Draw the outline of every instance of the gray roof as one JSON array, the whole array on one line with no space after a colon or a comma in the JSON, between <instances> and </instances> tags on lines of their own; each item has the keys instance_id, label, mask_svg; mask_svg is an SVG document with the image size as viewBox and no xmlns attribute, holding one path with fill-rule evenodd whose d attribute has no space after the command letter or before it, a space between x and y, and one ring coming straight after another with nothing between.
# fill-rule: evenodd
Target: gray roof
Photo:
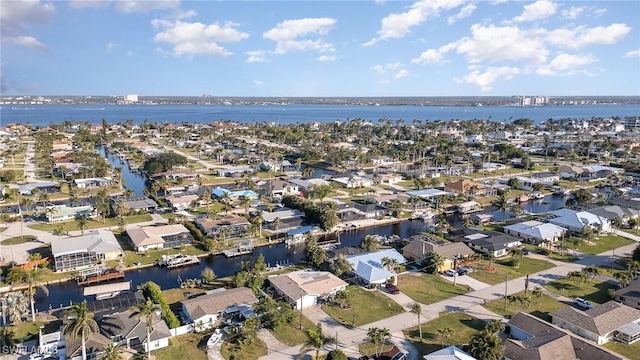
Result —
<instances>
[{"instance_id":1,"label":"gray roof","mask_svg":"<svg viewBox=\"0 0 640 360\"><path fill-rule=\"evenodd\" d=\"M586 210L587 212L606 218L610 219L617 218L622 219L628 216L632 216L637 215L637 211L632 211L628 208L624 208L618 205L608 205Z\"/></svg>"},{"instance_id":2,"label":"gray roof","mask_svg":"<svg viewBox=\"0 0 640 360\"><path fill-rule=\"evenodd\" d=\"M468 241L468 243L493 251L501 250L507 248L507 244L514 242L519 242L521 239L505 234L492 237L487 237L479 238Z\"/></svg>"},{"instance_id":3,"label":"gray roof","mask_svg":"<svg viewBox=\"0 0 640 360\"><path fill-rule=\"evenodd\" d=\"M139 197L137 198L132 198L125 200L125 203L129 209L135 209L133 210L151 208L156 208L159 206L158 205L155 201L150 198L146 197Z\"/></svg>"},{"instance_id":4,"label":"gray roof","mask_svg":"<svg viewBox=\"0 0 640 360\"><path fill-rule=\"evenodd\" d=\"M565 322L573 324L576 326L601 336L607 334L623 325L636 321L640 319L640 310L612 301L608 302L589 310L585 311L580 310L573 307L566 307L548 314L555 319L559 319Z\"/></svg>"},{"instance_id":5,"label":"gray roof","mask_svg":"<svg viewBox=\"0 0 640 360\"><path fill-rule=\"evenodd\" d=\"M64 255L85 252L94 252L100 254L104 254L118 252L123 253L123 250L112 232L104 229L97 229L89 232L83 236L66 239L55 239L51 241L52 254L54 257Z\"/></svg>"},{"instance_id":6,"label":"gray roof","mask_svg":"<svg viewBox=\"0 0 640 360\"><path fill-rule=\"evenodd\" d=\"M411 241L409 244L402 248L402 250L412 254L424 256L426 254L430 252L434 252L439 254L448 259L452 259L455 255L466 256L472 255L474 251L466 245L462 243L443 243L433 243L419 238Z\"/></svg>"},{"instance_id":7,"label":"gray roof","mask_svg":"<svg viewBox=\"0 0 640 360\"><path fill-rule=\"evenodd\" d=\"M630 281L628 285L620 289L616 290L616 295L624 297L625 299L629 298L633 298L637 299L637 302L640 303L640 277Z\"/></svg>"},{"instance_id":8,"label":"gray roof","mask_svg":"<svg viewBox=\"0 0 640 360\"><path fill-rule=\"evenodd\" d=\"M200 296L190 299L182 301L182 305L186 310L192 320L195 320L206 315L210 315L217 314L229 307L244 304L253 304L258 300L250 288L242 287L222 291Z\"/></svg>"}]
</instances>

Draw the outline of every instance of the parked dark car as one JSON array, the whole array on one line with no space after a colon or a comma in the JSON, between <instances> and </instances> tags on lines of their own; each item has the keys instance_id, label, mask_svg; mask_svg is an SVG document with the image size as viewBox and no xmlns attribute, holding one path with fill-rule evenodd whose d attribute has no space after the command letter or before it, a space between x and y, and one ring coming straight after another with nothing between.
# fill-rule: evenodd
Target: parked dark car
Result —
<instances>
[{"instance_id":1,"label":"parked dark car","mask_svg":"<svg viewBox=\"0 0 640 360\"><path fill-rule=\"evenodd\" d=\"M392 294L399 294L400 292L400 291L397 286L394 285L390 283L387 283L385 286L388 291Z\"/></svg>"}]
</instances>

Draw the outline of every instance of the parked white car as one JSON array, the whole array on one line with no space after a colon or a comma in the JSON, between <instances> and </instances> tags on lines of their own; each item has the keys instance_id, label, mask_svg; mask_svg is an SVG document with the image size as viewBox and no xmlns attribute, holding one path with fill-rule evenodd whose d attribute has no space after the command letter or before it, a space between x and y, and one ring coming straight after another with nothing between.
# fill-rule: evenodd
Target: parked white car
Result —
<instances>
[{"instance_id":1,"label":"parked white car","mask_svg":"<svg viewBox=\"0 0 640 360\"><path fill-rule=\"evenodd\" d=\"M587 310L595 308L593 307L595 306L586 300L581 298L580 298L575 298L573 302L576 306L583 310Z\"/></svg>"},{"instance_id":2,"label":"parked white car","mask_svg":"<svg viewBox=\"0 0 640 360\"><path fill-rule=\"evenodd\" d=\"M451 269L447 269L449 270L445 270L444 273L445 275L453 277L458 275L459 274L455 271Z\"/></svg>"}]
</instances>

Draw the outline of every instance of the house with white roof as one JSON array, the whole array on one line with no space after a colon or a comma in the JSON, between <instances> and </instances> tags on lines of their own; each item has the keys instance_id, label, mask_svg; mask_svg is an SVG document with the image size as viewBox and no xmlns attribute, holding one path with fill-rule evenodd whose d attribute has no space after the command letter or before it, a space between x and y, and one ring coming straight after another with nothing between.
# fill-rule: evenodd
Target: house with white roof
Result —
<instances>
[{"instance_id":1,"label":"house with white roof","mask_svg":"<svg viewBox=\"0 0 640 360\"><path fill-rule=\"evenodd\" d=\"M476 358L463 351L459 348L453 345L428 354L423 357L424 360L477 360Z\"/></svg>"},{"instance_id":2,"label":"house with white roof","mask_svg":"<svg viewBox=\"0 0 640 360\"><path fill-rule=\"evenodd\" d=\"M404 264L408 261L397 250L393 249L386 249L375 252L347 256L346 259L351 265L354 272L359 279L366 285L377 284L383 284L396 275L396 273L391 271L385 267L382 263L383 258L395 259L400 264Z\"/></svg>"},{"instance_id":3,"label":"house with white roof","mask_svg":"<svg viewBox=\"0 0 640 360\"><path fill-rule=\"evenodd\" d=\"M295 309L299 310L303 308L315 305L319 298L335 295L339 291L344 290L348 284L343 280L328 272L324 271L308 271L302 270L285 274L270 276L268 280L275 291L284 298L285 301L294 305Z\"/></svg>"},{"instance_id":4,"label":"house with white roof","mask_svg":"<svg viewBox=\"0 0 640 360\"><path fill-rule=\"evenodd\" d=\"M347 188L354 188L369 187L373 184L373 180L369 178L365 177L357 176L351 177L339 177L331 178L331 180Z\"/></svg>"},{"instance_id":5,"label":"house with white roof","mask_svg":"<svg viewBox=\"0 0 640 360\"><path fill-rule=\"evenodd\" d=\"M94 206L90 205L71 207L64 205L57 205L53 206L46 206L44 212L47 219L49 223L57 222L61 222L74 220L81 217L92 218L97 217L97 212Z\"/></svg>"},{"instance_id":6,"label":"house with white roof","mask_svg":"<svg viewBox=\"0 0 640 360\"><path fill-rule=\"evenodd\" d=\"M574 233L580 234L585 226L590 226L594 229L599 229L600 232L607 233L611 231L610 221L603 217L584 211L578 211L564 208L548 212L555 217L549 219L550 223L563 227Z\"/></svg>"},{"instance_id":7,"label":"house with white roof","mask_svg":"<svg viewBox=\"0 0 640 360\"><path fill-rule=\"evenodd\" d=\"M544 223L532 220L502 227L503 231L507 234L520 238L525 242L532 244L537 244L546 241L554 242L561 239L566 232L567 229L557 225L549 223Z\"/></svg>"},{"instance_id":8,"label":"house with white roof","mask_svg":"<svg viewBox=\"0 0 640 360\"><path fill-rule=\"evenodd\" d=\"M192 244L195 240L187 228L181 224L174 224L172 225L136 227L127 229L127 234L132 245L137 252L143 252L152 249L158 249L176 247L185 244Z\"/></svg>"},{"instance_id":9,"label":"house with white roof","mask_svg":"<svg viewBox=\"0 0 640 360\"><path fill-rule=\"evenodd\" d=\"M70 239L54 239L51 243L52 255L54 259L54 263L55 271L67 271L78 270L97 265L103 262L117 259L124 256L124 252L114 235L111 231L100 229L96 229L83 236L77 237Z\"/></svg>"}]
</instances>

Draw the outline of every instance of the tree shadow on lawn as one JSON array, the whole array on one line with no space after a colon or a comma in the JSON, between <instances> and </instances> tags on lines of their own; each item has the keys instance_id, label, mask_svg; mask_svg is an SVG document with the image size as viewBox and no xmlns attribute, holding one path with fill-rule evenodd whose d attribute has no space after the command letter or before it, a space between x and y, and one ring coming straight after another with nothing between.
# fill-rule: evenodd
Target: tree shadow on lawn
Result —
<instances>
[{"instance_id":1,"label":"tree shadow on lawn","mask_svg":"<svg viewBox=\"0 0 640 360\"><path fill-rule=\"evenodd\" d=\"M608 292L609 289L618 289L615 285L608 282L603 282L594 286L598 290L590 294L583 296L587 300L599 304L605 303L610 300L612 300Z\"/></svg>"}]
</instances>

